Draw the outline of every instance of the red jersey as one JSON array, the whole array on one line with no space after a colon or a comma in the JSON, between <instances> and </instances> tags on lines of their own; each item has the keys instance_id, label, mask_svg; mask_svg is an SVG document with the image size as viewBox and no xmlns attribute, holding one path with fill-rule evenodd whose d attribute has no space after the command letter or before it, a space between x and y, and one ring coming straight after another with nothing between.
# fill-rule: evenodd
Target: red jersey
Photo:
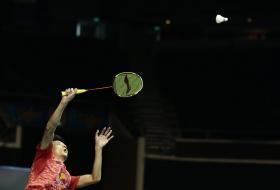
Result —
<instances>
[{"instance_id":1,"label":"red jersey","mask_svg":"<svg viewBox=\"0 0 280 190\"><path fill-rule=\"evenodd\" d=\"M25 190L72 190L76 189L77 184L79 180L79 176L71 176L67 170L63 162L55 160L52 150L52 144L51 142L48 148L42 150L38 144L36 150L36 154L30 172L28 181L25 187Z\"/></svg>"}]
</instances>

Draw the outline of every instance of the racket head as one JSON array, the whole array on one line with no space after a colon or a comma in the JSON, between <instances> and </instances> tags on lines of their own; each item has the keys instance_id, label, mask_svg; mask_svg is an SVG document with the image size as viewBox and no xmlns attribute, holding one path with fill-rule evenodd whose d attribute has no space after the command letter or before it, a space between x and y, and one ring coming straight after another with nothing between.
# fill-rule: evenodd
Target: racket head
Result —
<instances>
[{"instance_id":1,"label":"racket head","mask_svg":"<svg viewBox=\"0 0 280 190\"><path fill-rule=\"evenodd\" d=\"M133 72L122 72L118 74L114 77L112 88L113 86L113 90L117 96L124 98L126 98L134 96L140 92L142 90L143 86L143 81L140 75L137 74Z\"/></svg>"}]
</instances>

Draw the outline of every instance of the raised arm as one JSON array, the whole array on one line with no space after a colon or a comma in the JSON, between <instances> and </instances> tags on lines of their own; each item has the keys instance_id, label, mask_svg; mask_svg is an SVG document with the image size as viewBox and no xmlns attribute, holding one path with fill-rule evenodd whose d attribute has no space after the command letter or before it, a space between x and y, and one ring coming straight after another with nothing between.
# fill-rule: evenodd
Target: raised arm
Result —
<instances>
[{"instance_id":1,"label":"raised arm","mask_svg":"<svg viewBox=\"0 0 280 190\"><path fill-rule=\"evenodd\" d=\"M66 95L62 97L62 98L59 104L51 116L47 123L42 140L40 145L41 149L46 149L53 140L55 131L60 122L62 115L69 102L75 97L77 90L77 89L70 88L65 90L66 94Z\"/></svg>"},{"instance_id":2,"label":"raised arm","mask_svg":"<svg viewBox=\"0 0 280 190\"><path fill-rule=\"evenodd\" d=\"M95 138L95 157L91 174L88 174L80 176L77 186L79 188L98 183L101 179L102 163L102 153L103 147L115 136L110 136L112 132L111 128L110 127L108 128L104 127L99 135L99 130L96 131Z\"/></svg>"}]
</instances>

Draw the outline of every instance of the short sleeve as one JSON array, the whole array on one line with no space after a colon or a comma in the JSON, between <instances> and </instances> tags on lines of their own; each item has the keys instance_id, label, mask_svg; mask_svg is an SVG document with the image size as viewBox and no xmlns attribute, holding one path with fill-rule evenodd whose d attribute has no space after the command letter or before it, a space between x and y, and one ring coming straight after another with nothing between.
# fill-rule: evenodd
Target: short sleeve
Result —
<instances>
[{"instance_id":1,"label":"short sleeve","mask_svg":"<svg viewBox=\"0 0 280 190\"><path fill-rule=\"evenodd\" d=\"M80 176L71 176L70 187L69 185L69 190L75 190L77 186L78 182L80 178Z\"/></svg>"},{"instance_id":2,"label":"short sleeve","mask_svg":"<svg viewBox=\"0 0 280 190\"><path fill-rule=\"evenodd\" d=\"M39 175L40 172L43 171L43 170L46 165L47 160L52 158L52 143L50 143L49 147L45 149L41 149L39 143L36 147L36 154L34 160L33 159L32 169L35 175Z\"/></svg>"},{"instance_id":3,"label":"short sleeve","mask_svg":"<svg viewBox=\"0 0 280 190\"><path fill-rule=\"evenodd\" d=\"M40 145L39 143L36 147L36 151L35 160L42 158L49 159L52 155L52 143L50 143L50 144L46 149L42 149L41 150Z\"/></svg>"}]
</instances>

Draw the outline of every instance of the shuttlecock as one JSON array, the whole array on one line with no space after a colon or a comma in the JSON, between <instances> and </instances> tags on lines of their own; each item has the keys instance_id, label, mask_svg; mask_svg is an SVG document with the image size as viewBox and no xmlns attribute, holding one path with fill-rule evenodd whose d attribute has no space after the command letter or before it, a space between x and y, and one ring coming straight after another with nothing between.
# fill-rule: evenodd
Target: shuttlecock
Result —
<instances>
[{"instance_id":1,"label":"shuttlecock","mask_svg":"<svg viewBox=\"0 0 280 190\"><path fill-rule=\"evenodd\" d=\"M218 14L215 19L217 24L228 21L228 18L222 16Z\"/></svg>"}]
</instances>

